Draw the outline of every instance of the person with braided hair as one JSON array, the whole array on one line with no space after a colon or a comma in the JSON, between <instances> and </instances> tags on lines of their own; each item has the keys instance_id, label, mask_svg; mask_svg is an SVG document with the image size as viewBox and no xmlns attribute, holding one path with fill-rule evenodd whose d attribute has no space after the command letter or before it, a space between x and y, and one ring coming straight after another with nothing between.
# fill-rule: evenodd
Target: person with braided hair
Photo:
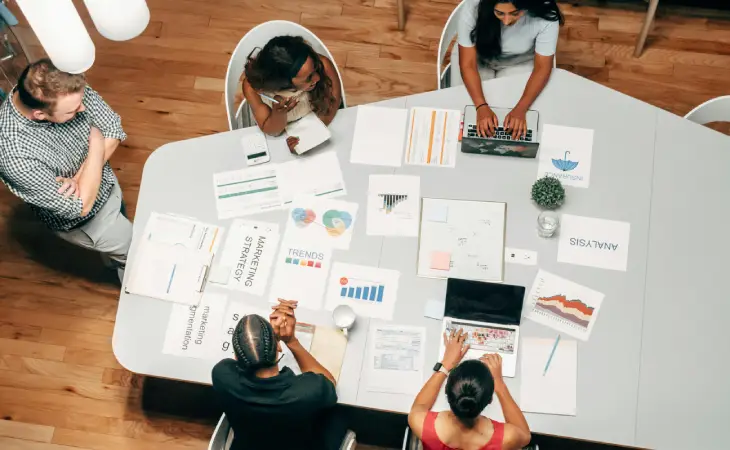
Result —
<instances>
[{"instance_id":1,"label":"person with braided hair","mask_svg":"<svg viewBox=\"0 0 730 450\"><path fill-rule=\"evenodd\" d=\"M529 444L531 436L526 419L511 395L502 378L502 365L501 356L497 354L486 354L479 360L469 360L461 362L470 347L465 342L467 335L463 330L452 330L451 335L443 334L446 348L442 362L437 365L433 374L416 397L408 417L409 426L415 435L421 439L424 450L518 450ZM505 424L480 415L491 402L495 393L502 406ZM444 381L446 381L446 395L451 410L438 413L432 410Z\"/></svg>"},{"instance_id":2,"label":"person with braided hair","mask_svg":"<svg viewBox=\"0 0 730 450\"><path fill-rule=\"evenodd\" d=\"M243 316L234 330L232 341L235 359L223 359L213 368L212 375L213 388L235 434L231 450L253 450L277 448L293 448L305 450L349 450L354 444L355 436L345 425L340 417L332 413L337 401L334 377L301 344L295 336L296 322L294 311L297 301L279 300L279 304L273 307L269 320L254 314ZM282 343L288 347L296 360L302 373L297 375L288 367L279 368L278 364L282 353Z\"/></svg>"}]
</instances>

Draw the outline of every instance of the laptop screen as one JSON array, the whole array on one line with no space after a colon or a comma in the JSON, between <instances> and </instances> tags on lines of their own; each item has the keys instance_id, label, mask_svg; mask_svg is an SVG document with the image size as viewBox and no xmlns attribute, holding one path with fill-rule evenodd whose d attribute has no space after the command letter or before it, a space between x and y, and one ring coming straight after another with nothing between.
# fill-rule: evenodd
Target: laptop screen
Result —
<instances>
[{"instance_id":1,"label":"laptop screen","mask_svg":"<svg viewBox=\"0 0 730 450\"><path fill-rule=\"evenodd\" d=\"M525 287L449 278L447 284L445 307L445 316L450 317L475 321L496 323L508 325L519 325L525 292Z\"/></svg>"}]
</instances>

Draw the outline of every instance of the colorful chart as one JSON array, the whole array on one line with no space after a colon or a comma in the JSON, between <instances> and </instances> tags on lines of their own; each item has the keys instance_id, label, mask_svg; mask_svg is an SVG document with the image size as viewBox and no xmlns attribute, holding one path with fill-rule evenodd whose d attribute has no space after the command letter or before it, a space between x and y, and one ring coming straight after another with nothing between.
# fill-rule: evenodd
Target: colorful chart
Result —
<instances>
[{"instance_id":1,"label":"colorful chart","mask_svg":"<svg viewBox=\"0 0 730 450\"><path fill-rule=\"evenodd\" d=\"M594 308L588 306L580 300L567 300L566 296L561 294L547 297L538 297L535 307L535 309L554 315L567 321L587 329L593 314Z\"/></svg>"},{"instance_id":2,"label":"colorful chart","mask_svg":"<svg viewBox=\"0 0 730 450\"><path fill-rule=\"evenodd\" d=\"M297 265L305 267L319 268L323 267L321 261L317 261L306 259L286 257L285 262L289 264Z\"/></svg>"},{"instance_id":3,"label":"colorful chart","mask_svg":"<svg viewBox=\"0 0 730 450\"><path fill-rule=\"evenodd\" d=\"M390 214L397 205L407 200L409 195L395 194L377 194L382 200L382 205L380 209L381 211L385 211L386 214Z\"/></svg>"},{"instance_id":4,"label":"colorful chart","mask_svg":"<svg viewBox=\"0 0 730 450\"><path fill-rule=\"evenodd\" d=\"M327 232L331 236L341 236L352 225L353 219L351 214L347 211L329 210L324 213L322 220Z\"/></svg>"},{"instance_id":5,"label":"colorful chart","mask_svg":"<svg viewBox=\"0 0 730 450\"><path fill-rule=\"evenodd\" d=\"M340 293L340 297L379 303L382 303L385 287L383 284L372 283L364 280L357 280L345 277L341 277L340 282L341 288Z\"/></svg>"},{"instance_id":6,"label":"colorful chart","mask_svg":"<svg viewBox=\"0 0 730 450\"><path fill-rule=\"evenodd\" d=\"M299 227L305 227L314 222L316 218L316 213L311 209L298 208L294 208L291 212L292 218L295 224Z\"/></svg>"}]
</instances>

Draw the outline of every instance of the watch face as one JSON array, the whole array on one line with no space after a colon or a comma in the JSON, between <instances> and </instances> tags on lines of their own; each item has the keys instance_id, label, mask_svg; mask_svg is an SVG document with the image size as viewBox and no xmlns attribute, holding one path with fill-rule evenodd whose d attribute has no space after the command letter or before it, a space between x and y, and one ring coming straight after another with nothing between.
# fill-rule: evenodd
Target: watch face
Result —
<instances>
[{"instance_id":1,"label":"watch face","mask_svg":"<svg viewBox=\"0 0 730 450\"><path fill-rule=\"evenodd\" d=\"M437 372L438 371L441 369L442 365L440 362L437 362L433 368L433 371Z\"/></svg>"}]
</instances>

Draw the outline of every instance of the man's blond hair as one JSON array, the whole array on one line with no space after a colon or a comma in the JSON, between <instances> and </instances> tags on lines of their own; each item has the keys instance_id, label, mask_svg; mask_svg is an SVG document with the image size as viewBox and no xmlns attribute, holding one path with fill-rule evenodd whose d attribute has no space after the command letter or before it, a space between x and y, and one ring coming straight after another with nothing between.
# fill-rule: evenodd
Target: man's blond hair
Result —
<instances>
[{"instance_id":1,"label":"man's blond hair","mask_svg":"<svg viewBox=\"0 0 730 450\"><path fill-rule=\"evenodd\" d=\"M51 114L57 99L61 96L81 92L86 87L86 80L83 74L72 74L58 70L49 59L42 59L29 65L23 72L19 78L17 88L21 102L31 109L38 109Z\"/></svg>"}]
</instances>

